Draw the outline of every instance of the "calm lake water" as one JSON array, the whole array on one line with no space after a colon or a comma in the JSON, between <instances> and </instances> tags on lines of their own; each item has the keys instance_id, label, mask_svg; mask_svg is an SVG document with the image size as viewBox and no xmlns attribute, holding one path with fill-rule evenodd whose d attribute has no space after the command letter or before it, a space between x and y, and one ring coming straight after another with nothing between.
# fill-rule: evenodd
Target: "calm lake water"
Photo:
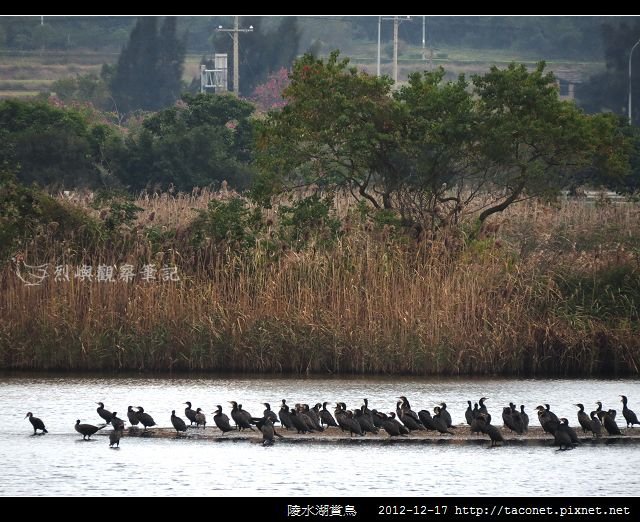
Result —
<instances>
[{"instance_id":1,"label":"calm lake water","mask_svg":"<svg viewBox=\"0 0 640 522\"><path fill-rule=\"evenodd\" d=\"M207 440L123 438L119 449L109 449L106 436L85 443L74 430L75 420L100 425L95 402L100 401L125 420L127 407L142 405L161 427L169 427L172 408L184 419L184 401L203 408L213 425L212 412L219 403L229 415L229 400L236 400L255 416L261 415L263 402L269 402L276 411L282 397L292 404L342 400L350 407L359 407L366 396L371 407L387 412L395 409L395 396L406 395L415 411L446 401L455 424L463 423L467 400L489 397L487 404L498 425L503 404L525 404L533 425L538 425L534 409L539 403L550 403L553 411L577 425L575 402L582 402L590 412L598 399L608 408L618 409L618 425L623 426L619 394L628 395L630 407L640 414L640 380L586 380L418 379L405 377L354 379L304 379L221 377L178 378L39 376L0 376L0 462L6 463L0 481L0 495L163 496L341 496L481 496L640 496L640 478L634 470L640 469L640 444L587 445L562 453L553 447L520 445L489 449L489 445L405 444L289 444L277 441L271 448L246 441L215 443ZM29 410L44 421L50 434L34 437L30 422L23 417Z\"/></svg>"}]
</instances>

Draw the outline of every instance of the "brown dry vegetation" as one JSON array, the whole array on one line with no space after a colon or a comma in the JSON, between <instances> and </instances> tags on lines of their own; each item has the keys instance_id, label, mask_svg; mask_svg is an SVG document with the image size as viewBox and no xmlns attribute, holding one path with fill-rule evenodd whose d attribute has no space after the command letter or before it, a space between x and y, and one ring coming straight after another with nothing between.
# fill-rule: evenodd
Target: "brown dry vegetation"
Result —
<instances>
[{"instance_id":1,"label":"brown dry vegetation","mask_svg":"<svg viewBox=\"0 0 640 522\"><path fill-rule=\"evenodd\" d=\"M144 209L134 227L122 228L119 241L106 241L98 248L69 240L57 241L53 223L24 251L28 264L92 264L153 263L179 266L180 283L123 283L55 282L51 276L39 286L26 286L16 277L15 266L6 266L0 277L0 362L4 368L88 370L216 370L270 372L557 375L637 374L640 361L638 304L640 297L640 208L637 204L566 201L554 205L532 201L513 208L490 223L480 239L469 240L463 229L446 232L436 238L411 237L389 225L377 225L369 218L363 218L344 200L335 202L342 225L340 237L327 244L314 237L301 249L278 239L276 213L265 216L266 226L258 235L257 247L240 253L229 244L209 242L196 248L190 242L190 225L198 209L205 209L209 200L227 196L198 190L190 195L143 197L135 202ZM155 241L147 232L153 227Z\"/></svg>"}]
</instances>

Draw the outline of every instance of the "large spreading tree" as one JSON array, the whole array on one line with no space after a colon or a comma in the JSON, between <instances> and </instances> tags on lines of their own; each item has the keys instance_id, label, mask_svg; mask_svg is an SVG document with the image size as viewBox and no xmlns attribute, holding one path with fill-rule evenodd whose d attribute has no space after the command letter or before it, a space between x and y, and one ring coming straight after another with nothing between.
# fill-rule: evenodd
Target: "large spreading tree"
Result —
<instances>
[{"instance_id":1,"label":"large spreading tree","mask_svg":"<svg viewBox=\"0 0 640 522\"><path fill-rule=\"evenodd\" d=\"M471 214L481 221L523 199L553 194L568 183L573 173L592 168L608 175L622 175L628 171L628 141L615 115L586 115L571 102L560 100L553 74L545 72L543 62L530 72L525 66L513 64L504 69L494 67L484 75L474 76L470 83L462 75L455 81L445 81L443 70L411 74L408 84L394 91L390 78L373 76L353 68L334 51L326 61L307 54L295 63L289 86L284 93L287 104L282 110L271 112L259 126L257 141L261 171L253 193L264 200L280 190L304 186L346 191L375 208L397 210L407 224L418 224L432 228L449 224Z\"/></svg>"}]
</instances>

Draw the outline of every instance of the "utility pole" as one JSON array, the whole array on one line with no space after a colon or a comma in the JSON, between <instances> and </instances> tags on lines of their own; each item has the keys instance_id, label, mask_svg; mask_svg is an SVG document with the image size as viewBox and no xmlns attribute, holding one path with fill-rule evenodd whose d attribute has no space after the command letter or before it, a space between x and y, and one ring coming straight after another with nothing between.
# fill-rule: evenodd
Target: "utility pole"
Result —
<instances>
[{"instance_id":1,"label":"utility pole","mask_svg":"<svg viewBox=\"0 0 640 522\"><path fill-rule=\"evenodd\" d=\"M377 58L377 76L379 77L381 73L381 28L382 16L378 16L378 37Z\"/></svg>"},{"instance_id":2,"label":"utility pole","mask_svg":"<svg viewBox=\"0 0 640 522\"><path fill-rule=\"evenodd\" d=\"M638 40L631 49L629 57L628 68L628 93L629 91L628 98L628 113L629 125L632 125L632 58L633 52L638 45L640 44L640 40Z\"/></svg>"},{"instance_id":3,"label":"utility pole","mask_svg":"<svg viewBox=\"0 0 640 522\"><path fill-rule=\"evenodd\" d=\"M233 89L236 96L239 96L239 32L253 32L253 26L251 26L247 29L239 29L239 16L234 16L234 29L224 29L220 25L216 31L221 32L233 33L233 35L229 34L233 41L233 58L234 62L233 85Z\"/></svg>"},{"instance_id":4,"label":"utility pole","mask_svg":"<svg viewBox=\"0 0 640 522\"><path fill-rule=\"evenodd\" d=\"M423 15L422 34L422 56L423 60L426 60L426 17L427 16Z\"/></svg>"},{"instance_id":5,"label":"utility pole","mask_svg":"<svg viewBox=\"0 0 640 522\"><path fill-rule=\"evenodd\" d=\"M394 83L397 84L398 80L398 39L399 17L394 15L393 22L394 20L393 41L393 75Z\"/></svg>"}]
</instances>

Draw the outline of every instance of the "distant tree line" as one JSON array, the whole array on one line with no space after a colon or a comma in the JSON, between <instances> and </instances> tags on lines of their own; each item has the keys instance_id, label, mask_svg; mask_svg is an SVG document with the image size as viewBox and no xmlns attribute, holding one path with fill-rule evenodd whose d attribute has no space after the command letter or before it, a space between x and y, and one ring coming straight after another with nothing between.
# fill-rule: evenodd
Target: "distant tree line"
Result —
<instances>
[{"instance_id":1,"label":"distant tree line","mask_svg":"<svg viewBox=\"0 0 640 522\"><path fill-rule=\"evenodd\" d=\"M624 17L609 18L598 16L427 16L427 38L431 46L473 47L483 49L510 49L520 52L534 53L544 58L563 57L581 59L600 59L603 49L599 28L602 23L616 22ZM39 16L26 17L0 17L0 48L15 50L39 50L43 48L62 50L86 49L115 51L125 45L129 34L136 22L136 17L101 16L93 17L45 17L45 24L41 25ZM358 42L366 41L375 42L377 37L377 16L341 16L324 18L300 17L297 23L303 37L293 52L309 49L313 43L312 39L319 34L333 50L337 37L346 49ZM233 17L223 16L178 17L178 32L188 34L188 52L211 52L211 30L219 25L230 27ZM292 17L275 16L271 17L243 17L242 25L263 26L264 34L277 33L280 37L287 38L282 32L274 29ZM414 16L412 22L400 24L400 38L418 46L422 36L421 16ZM386 21L383 25L383 40L388 41L392 36L392 24ZM215 46L223 43L216 38Z\"/></svg>"}]
</instances>

